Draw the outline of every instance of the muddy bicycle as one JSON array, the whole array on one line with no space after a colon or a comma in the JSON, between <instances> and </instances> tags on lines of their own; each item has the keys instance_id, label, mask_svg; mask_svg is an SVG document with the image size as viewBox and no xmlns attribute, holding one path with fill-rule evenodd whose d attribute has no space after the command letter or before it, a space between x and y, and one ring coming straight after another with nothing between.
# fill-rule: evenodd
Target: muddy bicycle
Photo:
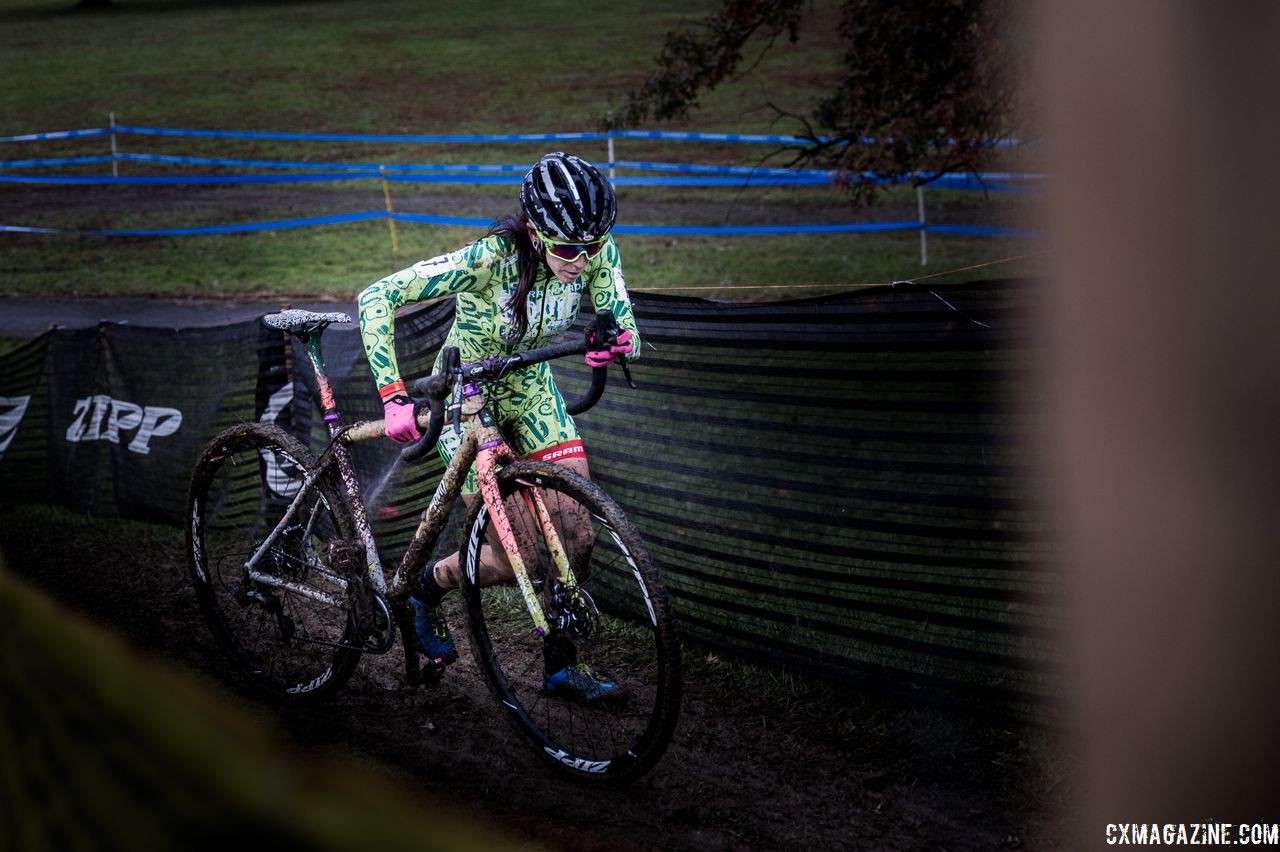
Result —
<instances>
[{"instance_id":1,"label":"muddy bicycle","mask_svg":"<svg viewBox=\"0 0 1280 852\"><path fill-rule=\"evenodd\" d=\"M392 576L382 565L351 455L351 445L384 436L383 420L343 424L322 357L321 336L328 324L352 322L345 314L290 310L264 317L265 324L300 339L312 364L330 440L318 455L275 424L245 423L222 432L206 447L194 470L189 493L187 531L190 571L201 609L216 639L251 685L282 701L308 701L332 695L348 681L363 654L387 654L401 638L407 684L430 682L440 672L420 665L409 596L411 581L431 557L473 463L480 489L464 523L460 565L469 641L476 664L505 714L549 765L578 779L625 782L647 772L661 756L673 734L682 688L679 645L666 589L637 531L618 505L593 482L555 463L518 460L495 422L496 386L500 378L521 367L587 351L591 339L607 344L613 318L603 312L583 341L559 343L522 353L490 356L477 363L459 363L457 349L445 348L437 372L416 384L418 421L425 435L401 454L409 462L430 452L444 427L461 431L460 443ZM545 691L544 650L551 641L570 645L576 658L618 685L618 701L574 701ZM498 582L480 570L484 548L505 556L512 578ZM607 368L594 368L590 390L569 411L578 414L601 397Z\"/></svg>"}]
</instances>

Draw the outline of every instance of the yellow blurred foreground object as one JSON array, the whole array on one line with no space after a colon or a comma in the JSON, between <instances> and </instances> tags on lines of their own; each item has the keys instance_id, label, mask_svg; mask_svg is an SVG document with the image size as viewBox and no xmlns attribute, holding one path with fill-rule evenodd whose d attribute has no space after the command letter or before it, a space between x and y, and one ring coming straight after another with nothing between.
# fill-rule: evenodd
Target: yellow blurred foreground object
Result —
<instances>
[{"instance_id":1,"label":"yellow blurred foreground object","mask_svg":"<svg viewBox=\"0 0 1280 852\"><path fill-rule=\"evenodd\" d=\"M390 778L341 757L309 758L292 753L268 726L235 707L197 681L130 651L116 638L56 604L9 573L0 558L0 820L0 850L103 850L237 849L236 844L310 850L530 850L530 844L499 836L395 785Z\"/></svg>"}]
</instances>

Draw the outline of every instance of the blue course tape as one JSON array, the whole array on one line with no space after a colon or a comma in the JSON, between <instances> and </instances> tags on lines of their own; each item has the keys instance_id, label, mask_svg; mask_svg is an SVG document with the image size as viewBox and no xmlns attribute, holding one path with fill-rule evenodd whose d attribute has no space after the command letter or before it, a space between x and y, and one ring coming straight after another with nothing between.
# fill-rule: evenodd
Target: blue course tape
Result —
<instances>
[{"instance_id":1,"label":"blue course tape","mask_svg":"<svg viewBox=\"0 0 1280 852\"><path fill-rule=\"evenodd\" d=\"M706 141L763 144L812 144L813 140L794 136L717 133L624 130L616 130L611 133L616 138L655 139L692 141Z\"/></svg>"},{"instance_id":2,"label":"blue course tape","mask_svg":"<svg viewBox=\"0 0 1280 852\"><path fill-rule=\"evenodd\" d=\"M488 185L517 185L523 180L522 175L512 170L504 174L458 173L430 173L366 171L323 172L304 174L280 174L274 175L116 176L14 175L0 173L0 183L80 185L229 185L331 182L384 179L389 182ZM614 184L620 186L682 187L815 186L831 185L834 181L824 173L816 171L777 176L768 174L661 176L620 176L613 179ZM928 185L932 188L965 190L982 189L990 191L1025 191L1027 186L999 182L981 183L965 175L937 180ZM909 182L912 178L907 177L896 181L876 178L871 179L882 184ZM109 161L110 157L100 158L84 158L85 163ZM36 165L38 161L10 161L24 165ZM196 158L180 158L189 162Z\"/></svg>"},{"instance_id":3,"label":"blue course tape","mask_svg":"<svg viewBox=\"0 0 1280 852\"><path fill-rule=\"evenodd\" d=\"M686 226L618 225L613 230L619 234L705 236L770 235L821 233L856 233L924 230L933 232L992 237L1040 237L1042 232L1024 229L984 226L928 225L911 221L794 225L718 226ZM376 210L346 214L219 226L161 229L128 229L68 230L9 225L0 225L0 232L53 234L64 233L103 236L166 236L223 234L318 226L332 224L390 218L396 221L423 224L486 228L492 224L492 219L408 213L391 213Z\"/></svg>"},{"instance_id":4,"label":"blue course tape","mask_svg":"<svg viewBox=\"0 0 1280 852\"><path fill-rule=\"evenodd\" d=\"M402 143L466 143L489 142L520 142L606 139L606 134L597 132L485 135L395 135L290 133L278 132L201 130L128 126L122 125L115 128L115 133L140 135L273 140Z\"/></svg>"},{"instance_id":5,"label":"blue course tape","mask_svg":"<svg viewBox=\"0 0 1280 852\"><path fill-rule=\"evenodd\" d=\"M50 234L63 233L63 231L57 229L23 226L0 225L0 232L23 233L33 233Z\"/></svg>"},{"instance_id":6,"label":"blue course tape","mask_svg":"<svg viewBox=\"0 0 1280 852\"><path fill-rule=\"evenodd\" d=\"M618 233L628 234L681 235L768 235L787 234L877 232L908 230L920 230L919 222L859 223L792 225L720 226L668 226L616 225L613 230Z\"/></svg>"},{"instance_id":7,"label":"blue course tape","mask_svg":"<svg viewBox=\"0 0 1280 852\"><path fill-rule=\"evenodd\" d=\"M0 137L0 142L22 142L72 138L77 138L110 135L113 131L109 128L100 128L98 129L88 129L30 134Z\"/></svg>"},{"instance_id":8,"label":"blue course tape","mask_svg":"<svg viewBox=\"0 0 1280 852\"><path fill-rule=\"evenodd\" d=\"M523 134L451 135L327 134L255 131L234 131L166 128L120 125L113 128L101 128L0 137L0 142L21 142L118 134L309 141L417 143L448 143L578 141L624 138L793 145L804 145L831 141L830 137L813 138L781 135L625 130L597 132ZM985 144L995 147L1021 146L1021 140L1000 139ZM877 141L874 137L862 137L861 143L873 143Z\"/></svg>"},{"instance_id":9,"label":"blue course tape","mask_svg":"<svg viewBox=\"0 0 1280 852\"><path fill-rule=\"evenodd\" d=\"M0 225L0 232L55 234L73 234L99 236L170 236L224 234L307 227L384 218L387 214L382 211L368 211L359 213L229 225L160 229L88 229L80 230L58 229L6 225Z\"/></svg>"},{"instance_id":10,"label":"blue course tape","mask_svg":"<svg viewBox=\"0 0 1280 852\"><path fill-rule=\"evenodd\" d=\"M86 176L0 175L0 183L95 185L201 185L224 184L259 184L337 181L376 179L382 176L375 172L357 173L351 172L296 175L216 175L194 176L134 176L130 177Z\"/></svg>"},{"instance_id":11,"label":"blue course tape","mask_svg":"<svg viewBox=\"0 0 1280 852\"><path fill-rule=\"evenodd\" d=\"M515 185L523 181L521 174L395 174L372 171L354 172L259 175L146 176L106 176L20 175L0 174L0 183L80 185L178 185L269 184L384 179L388 182ZM724 177L710 176L626 177L615 178L615 184L641 186L685 186L804 185L823 184L829 182L820 177Z\"/></svg>"},{"instance_id":12,"label":"blue course tape","mask_svg":"<svg viewBox=\"0 0 1280 852\"><path fill-rule=\"evenodd\" d=\"M672 172L723 175L790 176L822 177L834 181L838 176L838 172L831 170L762 167L633 161L615 161L612 167L643 171L665 171ZM1045 176L1037 173L995 172L972 173L968 172L950 172L928 185L935 187L951 184L956 188L969 188L978 189L1014 183L1025 183L1043 180ZM913 180L920 175L916 173L903 179L902 182ZM868 179L876 179L873 175L867 174Z\"/></svg>"},{"instance_id":13,"label":"blue course tape","mask_svg":"<svg viewBox=\"0 0 1280 852\"><path fill-rule=\"evenodd\" d=\"M834 178L837 172L826 170L759 167L722 165L632 161L618 161L610 164L615 167L643 171L668 171L680 173L690 173L724 175L783 176L801 175Z\"/></svg>"},{"instance_id":14,"label":"blue course tape","mask_svg":"<svg viewBox=\"0 0 1280 852\"><path fill-rule=\"evenodd\" d=\"M826 185L831 183L830 179L822 176L795 175L786 177L744 175L740 176L637 177L621 176L614 178L613 183L620 186L721 186L733 187L754 186L793 186Z\"/></svg>"},{"instance_id":15,"label":"blue course tape","mask_svg":"<svg viewBox=\"0 0 1280 852\"><path fill-rule=\"evenodd\" d=\"M461 173L484 172L515 173L523 174L528 171L528 166L523 164L401 164L379 163L336 163L269 160L253 160L184 156L122 153L118 155L118 159L129 161L168 164L222 166L248 168L268 168L312 170L331 170L405 172L457 172Z\"/></svg>"},{"instance_id":16,"label":"blue course tape","mask_svg":"<svg viewBox=\"0 0 1280 852\"><path fill-rule=\"evenodd\" d=\"M101 186L106 185L234 185L331 182L384 179L389 182L447 184L494 185L515 185L522 182L522 174L393 173L368 170L298 174L220 175L167 176L162 175L114 176L19 175L0 173L0 183ZM619 176L612 181L619 186L690 187L807 186L831 185L831 179L816 173L785 176L715 176ZM990 191L1024 191L1031 187L1005 183L978 183L968 177L934 181L929 187L939 189L984 189ZM905 183L912 178L898 180L874 179L878 183Z\"/></svg>"},{"instance_id":17,"label":"blue course tape","mask_svg":"<svg viewBox=\"0 0 1280 852\"><path fill-rule=\"evenodd\" d=\"M37 159L0 161L0 169L23 168L88 164L111 162L113 158L110 154L93 156L72 157Z\"/></svg>"}]
</instances>

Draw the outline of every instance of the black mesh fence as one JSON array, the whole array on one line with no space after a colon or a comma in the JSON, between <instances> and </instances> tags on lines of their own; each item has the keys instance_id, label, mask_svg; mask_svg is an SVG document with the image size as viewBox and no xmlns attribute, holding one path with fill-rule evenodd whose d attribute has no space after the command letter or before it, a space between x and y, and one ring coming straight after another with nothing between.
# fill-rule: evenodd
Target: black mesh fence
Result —
<instances>
[{"instance_id":1,"label":"black mesh fence","mask_svg":"<svg viewBox=\"0 0 1280 852\"><path fill-rule=\"evenodd\" d=\"M1035 282L1000 281L941 287L875 288L841 297L742 305L640 295L635 302L646 350L633 367L637 391L614 378L602 403L579 419L594 476L636 522L668 582L683 634L713 648L838 678L1043 719L1061 683L1061 593L1027 442L1036 426L1022 404L1033 397L1031 313ZM256 418L276 422L320 448L327 434L314 408L315 383L301 346L253 321L214 329L159 330L110 325L82 331L52 332L0 358L0 484L6 499L52 499L82 512L181 523L188 471L203 445L228 424ZM398 463L395 445L380 442L357 447L356 462L384 561L397 560L442 470L436 458L413 468ZM380 407L355 328L336 326L324 333L326 363L347 422L380 416ZM453 315L448 302L404 312L396 325L402 370L409 381L427 373ZM566 359L554 367L567 396L585 388L587 367Z\"/></svg>"}]
</instances>

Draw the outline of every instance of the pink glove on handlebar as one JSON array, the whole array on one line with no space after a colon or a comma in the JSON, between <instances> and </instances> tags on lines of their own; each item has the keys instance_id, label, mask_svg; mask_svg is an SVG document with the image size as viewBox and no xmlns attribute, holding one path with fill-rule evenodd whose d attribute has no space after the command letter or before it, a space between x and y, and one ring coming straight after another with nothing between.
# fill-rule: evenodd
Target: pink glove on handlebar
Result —
<instances>
[{"instance_id":1,"label":"pink glove on handlebar","mask_svg":"<svg viewBox=\"0 0 1280 852\"><path fill-rule=\"evenodd\" d=\"M399 443L407 443L418 440L422 435L418 427L414 413L413 403L407 398L403 396L394 396L384 402L384 414L387 437Z\"/></svg>"},{"instance_id":2,"label":"pink glove on handlebar","mask_svg":"<svg viewBox=\"0 0 1280 852\"><path fill-rule=\"evenodd\" d=\"M632 352L632 333L628 330L623 330L618 336L615 343L611 345L608 349L595 351L588 351L585 356L586 364L592 368L605 367L612 363L621 362L624 356Z\"/></svg>"}]
</instances>

